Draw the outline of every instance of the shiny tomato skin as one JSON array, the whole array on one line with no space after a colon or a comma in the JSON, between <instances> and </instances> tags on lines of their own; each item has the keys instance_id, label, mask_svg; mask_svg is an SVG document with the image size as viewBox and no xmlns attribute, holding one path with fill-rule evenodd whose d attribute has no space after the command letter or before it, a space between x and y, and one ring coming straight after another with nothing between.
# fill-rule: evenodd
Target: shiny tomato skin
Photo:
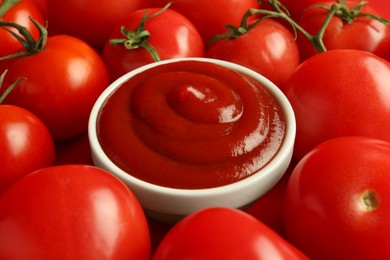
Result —
<instances>
[{"instance_id":1,"label":"shiny tomato skin","mask_svg":"<svg viewBox=\"0 0 390 260\"><path fill-rule=\"evenodd\" d=\"M165 60L170 58L191 57L203 57L205 52L205 46L199 33L191 21L181 14L171 9L167 9L158 15L146 21L144 29L148 31L151 36L146 40L157 52L161 60ZM145 48L141 47L134 49L126 49L123 45L112 45L107 41L103 50L102 55L111 76L111 80L114 80L128 72L143 65L154 62L153 57ZM151 8L138 10L132 13L117 26L115 28L108 39L120 39L124 37L121 32L121 26L135 32L147 10L148 16L152 15L161 10L161 8Z\"/></svg>"},{"instance_id":2,"label":"shiny tomato skin","mask_svg":"<svg viewBox=\"0 0 390 260\"><path fill-rule=\"evenodd\" d=\"M212 207L197 211L189 215L176 224L168 232L161 242L153 256L153 260L172 259L276 259L307 259L307 257L265 225L245 212L236 209L216 207Z\"/></svg>"},{"instance_id":3,"label":"shiny tomato skin","mask_svg":"<svg viewBox=\"0 0 390 260\"><path fill-rule=\"evenodd\" d=\"M104 45L108 37L115 26L131 12L148 6L145 0L133 0L129 1L125 0L118 0L114 1L110 0L102 0L98 1L92 0L69 0L65 1L51 0L46 1L47 10L49 17L49 23L53 22L63 33L74 36L83 40L92 46L100 50Z\"/></svg>"},{"instance_id":4,"label":"shiny tomato skin","mask_svg":"<svg viewBox=\"0 0 390 260\"><path fill-rule=\"evenodd\" d=\"M93 166L75 165L45 167L30 174L18 182L0 197L0 259L33 259L150 259L150 238L146 218L138 201L134 195L123 183L107 172Z\"/></svg>"},{"instance_id":5,"label":"shiny tomato skin","mask_svg":"<svg viewBox=\"0 0 390 260\"><path fill-rule=\"evenodd\" d=\"M329 140L316 147L301 160L293 171L286 189L286 197L284 211L285 216L284 220L288 240L313 259L388 259L390 255L390 250L387 245L390 238L389 218L390 214L390 162L389 158L390 150L390 142L359 136L349 136Z\"/></svg>"},{"instance_id":6,"label":"shiny tomato skin","mask_svg":"<svg viewBox=\"0 0 390 260\"><path fill-rule=\"evenodd\" d=\"M333 16L323 36L323 42L327 50L340 49L357 49L371 52L387 60L390 60L390 27L383 23L374 19L366 17L361 17L357 18L351 23L344 21L341 17ZM300 26L313 35L319 31L327 16L329 11L319 8L311 8L304 12L299 21ZM317 52L312 44L302 34L298 34L298 44L303 61ZM381 16L379 12L368 3L361 9L360 13L367 13L379 17ZM316 4L330 7L335 1L323 1ZM351 9L357 5L357 1L346 1L347 6Z\"/></svg>"},{"instance_id":7,"label":"shiny tomato skin","mask_svg":"<svg viewBox=\"0 0 390 260\"><path fill-rule=\"evenodd\" d=\"M31 21L29 17L30 17L42 24L46 24L43 15L35 4L33 0L23 0L18 3L7 11L0 19L0 20L9 22L13 22L25 27L30 32L34 39L38 39L39 35L39 31ZM6 30L0 29L0 57L15 53L15 52L23 50L22 46L19 41ZM9 28L13 32L17 33L17 29ZM2 4L3 0L0 0L0 4Z\"/></svg>"},{"instance_id":8,"label":"shiny tomato skin","mask_svg":"<svg viewBox=\"0 0 390 260\"><path fill-rule=\"evenodd\" d=\"M302 63L287 82L283 90L294 110L296 118L297 128L294 152L294 157L298 160L317 145L331 138L348 135L362 135L390 141L390 102L389 96L390 64L385 60L368 52L356 50L331 50L314 56Z\"/></svg>"},{"instance_id":9,"label":"shiny tomato skin","mask_svg":"<svg viewBox=\"0 0 390 260\"><path fill-rule=\"evenodd\" d=\"M4 103L17 105L31 111L35 114L45 123L54 139L59 140L73 137L86 131L89 114L96 99L109 84L109 77L107 69L102 59L98 53L83 41L72 36L60 35L48 37L47 43L43 50L36 54L20 57L11 62L8 67L9 70L5 79L5 85L9 85L18 79L23 77L27 79L22 81L8 96Z\"/></svg>"},{"instance_id":10,"label":"shiny tomato skin","mask_svg":"<svg viewBox=\"0 0 390 260\"><path fill-rule=\"evenodd\" d=\"M300 63L300 55L294 35L286 28L275 20L270 19L266 19L250 30L246 33L234 39L225 38L213 42L207 47L206 56L211 58L215 58L230 61L247 67L261 74L270 80L278 86L282 86Z\"/></svg>"},{"instance_id":11,"label":"shiny tomato skin","mask_svg":"<svg viewBox=\"0 0 390 260\"><path fill-rule=\"evenodd\" d=\"M0 195L20 179L31 172L40 168L48 166L53 164L55 157L54 142L47 128L40 119L30 112L20 107L9 105L0 105L0 149L1 153L0 160Z\"/></svg>"},{"instance_id":12,"label":"shiny tomato skin","mask_svg":"<svg viewBox=\"0 0 390 260\"><path fill-rule=\"evenodd\" d=\"M202 36L204 43L207 44L211 38L218 34L225 32L225 25L230 24L235 26L239 25L244 14L249 8L259 8L258 1L254 0L215 0L211 1L207 0L174 0L172 4L171 8L186 16L196 27ZM149 0L152 4L152 6L163 6L169 2L172 2L169 0Z\"/></svg>"}]
</instances>

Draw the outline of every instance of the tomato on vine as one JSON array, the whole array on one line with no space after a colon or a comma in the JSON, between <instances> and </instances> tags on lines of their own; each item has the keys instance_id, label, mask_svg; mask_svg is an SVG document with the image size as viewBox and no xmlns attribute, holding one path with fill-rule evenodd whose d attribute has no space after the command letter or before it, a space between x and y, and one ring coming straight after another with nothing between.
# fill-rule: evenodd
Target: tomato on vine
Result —
<instances>
[{"instance_id":1,"label":"tomato on vine","mask_svg":"<svg viewBox=\"0 0 390 260\"><path fill-rule=\"evenodd\" d=\"M225 26L230 30L227 33L218 35L212 39L207 47L206 52L207 57L225 60L239 64L249 68L259 73L267 78L280 87L284 84L299 64L300 62L300 53L293 33L283 25L274 19L270 19L266 16L254 21L250 10L243 17L241 24L237 27L230 25Z\"/></svg>"},{"instance_id":2,"label":"tomato on vine","mask_svg":"<svg viewBox=\"0 0 390 260\"><path fill-rule=\"evenodd\" d=\"M171 58L188 57L203 57L205 50L204 44L198 31L190 20L181 14L168 8L169 4L163 8L151 8L138 10L132 13L115 28L105 45L102 54L104 60L110 73L111 80L114 80L126 73L134 69L152 62Z\"/></svg>"},{"instance_id":3,"label":"tomato on vine","mask_svg":"<svg viewBox=\"0 0 390 260\"><path fill-rule=\"evenodd\" d=\"M337 3L328 0L319 2L307 9L302 15L298 23L306 32L312 35L321 34L322 42L326 50L339 49L357 49L367 51L375 54L385 59L390 60L390 22L380 17L380 13L368 3L364 1L360 2L352 1L340 1ZM298 37L298 45L303 59L306 59L318 52L306 36L300 34Z\"/></svg>"},{"instance_id":4,"label":"tomato on vine","mask_svg":"<svg viewBox=\"0 0 390 260\"><path fill-rule=\"evenodd\" d=\"M55 152L53 140L47 128L39 118L29 111L17 106L1 104L8 93L18 85L24 79L20 79L6 89L0 99L0 149L1 153L0 158L0 195L22 178L31 172L40 168L54 164ZM5 70L0 77L0 88L6 74Z\"/></svg>"},{"instance_id":5,"label":"tomato on vine","mask_svg":"<svg viewBox=\"0 0 390 260\"><path fill-rule=\"evenodd\" d=\"M31 35L34 39L39 39L39 31L34 24L30 19L31 17L41 24L45 23L43 16L40 11L37 7L32 0L0 0L0 21L6 21L16 23L26 28L26 30L30 31ZM12 54L22 49L22 47L16 37L15 37L10 33L6 30L9 30L18 35L21 36L18 31L14 28L6 26L0 29L0 57ZM1 70L1 64L0 67Z\"/></svg>"},{"instance_id":6,"label":"tomato on vine","mask_svg":"<svg viewBox=\"0 0 390 260\"><path fill-rule=\"evenodd\" d=\"M9 57L8 66L8 75L4 82L9 85L21 77L27 78L18 85L6 99L5 103L21 106L38 116L48 128L52 136L56 140L70 138L86 131L90 111L96 99L109 84L109 77L107 69L100 55L86 43L72 36L62 35L47 37L47 29L34 20L41 33L41 37L36 41L24 27L11 22L0 21L1 26L11 26L23 33L24 37L21 41L26 50Z\"/></svg>"}]
</instances>

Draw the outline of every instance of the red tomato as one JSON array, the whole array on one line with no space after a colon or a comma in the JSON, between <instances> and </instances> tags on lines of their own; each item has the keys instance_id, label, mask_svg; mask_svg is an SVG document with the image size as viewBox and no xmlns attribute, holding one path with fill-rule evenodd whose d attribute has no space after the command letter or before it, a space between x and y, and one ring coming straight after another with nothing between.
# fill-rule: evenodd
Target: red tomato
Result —
<instances>
[{"instance_id":1,"label":"red tomato","mask_svg":"<svg viewBox=\"0 0 390 260\"><path fill-rule=\"evenodd\" d=\"M8 105L0 105L0 149L1 153L0 160L0 195L21 178L33 171L54 164L55 153L53 140L47 128L40 119L30 112L20 107Z\"/></svg>"},{"instance_id":2,"label":"red tomato","mask_svg":"<svg viewBox=\"0 0 390 260\"><path fill-rule=\"evenodd\" d=\"M374 137L390 141L390 91L389 87L390 75L390 63L368 52L356 50L333 50L315 55L301 64L293 74L286 84L283 90L290 102L295 112L297 127L294 155L298 160L317 145L331 138L348 135L361 135Z\"/></svg>"},{"instance_id":3,"label":"red tomato","mask_svg":"<svg viewBox=\"0 0 390 260\"><path fill-rule=\"evenodd\" d=\"M145 39L155 50L161 60L172 58L187 57L200 57L204 56L204 45L201 37L198 31L190 21L181 14L173 10L168 9L147 20L143 31L148 31L150 35ZM125 48L124 44L118 45L112 45L107 41L102 54L110 73L112 81L113 80L132 70L141 66L155 61L146 48L141 47L129 49ZM142 19L146 11L148 17L152 16L162 8L153 8L149 9L142 9L132 13L116 27L108 40L116 39L127 39L121 32L122 25L127 29L135 32L139 26Z\"/></svg>"},{"instance_id":4,"label":"red tomato","mask_svg":"<svg viewBox=\"0 0 390 260\"><path fill-rule=\"evenodd\" d=\"M282 86L300 63L300 56L297 44L294 36L289 30L279 23L271 19L265 19L247 32L233 39L229 38L223 38L213 42L208 46L206 54L207 57L220 59L233 62L247 67L261 74L273 82L278 86Z\"/></svg>"},{"instance_id":5,"label":"red tomato","mask_svg":"<svg viewBox=\"0 0 390 260\"><path fill-rule=\"evenodd\" d=\"M166 235L161 242L153 257L154 260L169 259L277 259L307 259L303 254L265 225L245 212L239 210L228 208L214 207L198 211L189 215L176 224Z\"/></svg>"},{"instance_id":6,"label":"red tomato","mask_svg":"<svg viewBox=\"0 0 390 260\"><path fill-rule=\"evenodd\" d=\"M389 223L390 209L390 162L389 158L390 150L390 143L366 137L349 137L335 138L325 142L316 147L301 160L293 171L286 190L285 215L284 220L288 239L312 259L390 259L390 249L387 245L390 238L390 227Z\"/></svg>"},{"instance_id":7,"label":"red tomato","mask_svg":"<svg viewBox=\"0 0 390 260\"><path fill-rule=\"evenodd\" d=\"M366 17L357 17L352 22L348 22L335 14L331 19L329 24L326 28L323 38L323 42L327 50L338 49L357 49L371 52L385 59L390 60L390 26L384 23L374 19ZM303 13L302 17L299 21L299 25L312 35L316 34L322 26L329 12L330 11L320 8L312 8ZM298 44L303 61L304 60L316 53L314 46L308 39L301 34L298 34ZM366 13L379 17L380 15L370 4L365 4L359 13L361 14ZM358 3L355 1L345 1L351 11ZM315 4L318 4L330 7L335 1L324 1Z\"/></svg>"},{"instance_id":8,"label":"red tomato","mask_svg":"<svg viewBox=\"0 0 390 260\"><path fill-rule=\"evenodd\" d=\"M31 17L40 23L45 25L45 22L42 14L38 8L33 1L29 0L20 1L11 8L3 15L0 12L0 21L14 22L23 26L30 32L33 38L38 39L39 37L39 32L38 30L31 21L29 17ZM22 49L22 46L18 40L8 32L4 29L0 29L0 57L12 54ZM18 32L15 28L7 28L16 33ZM0 5L3 5L4 0L0 0Z\"/></svg>"},{"instance_id":9,"label":"red tomato","mask_svg":"<svg viewBox=\"0 0 390 260\"><path fill-rule=\"evenodd\" d=\"M150 259L150 238L146 218L138 201L132 192L119 180L107 172L95 167L80 165L68 165L43 168L28 175L6 191L0 199L0 259L24 259L33 257L38 259Z\"/></svg>"},{"instance_id":10,"label":"red tomato","mask_svg":"<svg viewBox=\"0 0 390 260\"><path fill-rule=\"evenodd\" d=\"M390 20L390 1L386 0L373 0L369 1L369 4L377 10L381 15L383 17L389 20Z\"/></svg>"},{"instance_id":11,"label":"red tomato","mask_svg":"<svg viewBox=\"0 0 390 260\"><path fill-rule=\"evenodd\" d=\"M206 43L213 37L218 34L225 32L225 25L230 24L236 26L240 24L243 14L250 8L258 8L259 6L257 0L215 0L211 2L208 0L174 0L172 5L172 9L177 11L187 17L191 21L192 21L202 36L205 43ZM165 6L171 0L148 0L152 2L152 6Z\"/></svg>"},{"instance_id":12,"label":"red tomato","mask_svg":"<svg viewBox=\"0 0 390 260\"><path fill-rule=\"evenodd\" d=\"M45 123L55 140L70 138L82 133L86 131L90 111L96 99L109 84L109 77L108 72L102 59L97 52L84 42L74 37L63 35L49 37L43 50L33 55L23 56L16 59L9 64L9 70L5 81L6 85L10 85L9 82L14 82L21 77L27 78L19 84L10 94L5 101L10 104L18 105L33 112Z\"/></svg>"},{"instance_id":13,"label":"red tomato","mask_svg":"<svg viewBox=\"0 0 390 260\"><path fill-rule=\"evenodd\" d=\"M136 10L147 7L146 0L114 0L102 0L98 1L92 0L69 0L65 1L51 0L46 0L47 9L49 14L49 24L51 20L65 33L81 39L93 46L99 49L103 47L114 27L130 13Z\"/></svg>"}]
</instances>

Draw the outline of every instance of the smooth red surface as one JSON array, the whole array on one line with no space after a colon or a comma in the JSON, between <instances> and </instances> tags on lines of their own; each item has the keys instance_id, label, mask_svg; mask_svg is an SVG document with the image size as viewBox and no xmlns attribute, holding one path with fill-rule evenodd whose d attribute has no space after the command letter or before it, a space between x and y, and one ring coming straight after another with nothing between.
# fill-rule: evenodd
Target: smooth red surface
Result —
<instances>
[{"instance_id":1,"label":"smooth red surface","mask_svg":"<svg viewBox=\"0 0 390 260\"><path fill-rule=\"evenodd\" d=\"M390 228L389 224L390 210L390 162L389 158L390 150L390 143L372 138L356 136L352 137L343 137L330 140L321 144L315 148L300 161L292 172L286 191L286 200L284 210L284 219L287 237L289 241L304 252L312 259L388 259L390 255L390 249L387 245L390 238Z\"/></svg>"},{"instance_id":2,"label":"smooth red surface","mask_svg":"<svg viewBox=\"0 0 390 260\"><path fill-rule=\"evenodd\" d=\"M225 33L225 25L231 24L235 26L239 25L245 12L250 8L258 8L259 5L257 0L215 0L211 2L208 0L174 0L171 8L181 13L194 23L194 24L202 36L204 43L208 44L211 38L218 34ZM152 6L162 6L172 1L166 0L149 0Z\"/></svg>"},{"instance_id":3,"label":"smooth red surface","mask_svg":"<svg viewBox=\"0 0 390 260\"><path fill-rule=\"evenodd\" d=\"M20 106L33 112L45 123L54 139L59 140L73 137L86 131L90 112L97 98L109 84L109 76L103 60L97 52L84 42L77 38L65 35L50 36L43 50L36 54L15 58L8 66L8 72L3 85L8 86L20 78L25 78L7 97L5 103Z\"/></svg>"},{"instance_id":4,"label":"smooth red surface","mask_svg":"<svg viewBox=\"0 0 390 260\"><path fill-rule=\"evenodd\" d=\"M165 60L170 58L191 57L204 57L205 46L198 31L190 20L181 14L171 9L168 9L149 19L145 23L144 30L149 32L149 37L146 41L154 48L161 60ZM126 73L143 65L151 63L155 61L150 53L146 49L141 46L137 48L131 49L125 48L123 44L119 45L113 45L108 42L112 39L127 39L121 32L121 28L124 27L128 30L136 32L144 15L147 13L147 17L150 17L161 11L161 8L151 8L149 9L143 9L132 12L114 28L104 46L102 53L103 57L111 76L111 80L114 80Z\"/></svg>"},{"instance_id":5,"label":"smooth red surface","mask_svg":"<svg viewBox=\"0 0 390 260\"><path fill-rule=\"evenodd\" d=\"M206 55L207 57L220 59L236 63L247 67L259 73L267 78L280 87L287 81L300 62L300 55L297 43L294 34L276 20L270 19L266 19L261 22L244 34L235 39L225 38L214 41L207 46Z\"/></svg>"},{"instance_id":6,"label":"smooth red surface","mask_svg":"<svg viewBox=\"0 0 390 260\"><path fill-rule=\"evenodd\" d=\"M0 105L0 191L0 195L15 183L26 175L33 171L53 164L55 157L55 153L53 140L48 130L41 120L30 112L20 107L7 105Z\"/></svg>"},{"instance_id":7,"label":"smooth red surface","mask_svg":"<svg viewBox=\"0 0 390 260\"><path fill-rule=\"evenodd\" d=\"M390 104L389 93L390 65L387 61L367 52L356 50L332 50L314 56L301 64L286 84L283 90L290 102L295 112L297 127L294 155L298 160L317 145L331 138L348 135L362 135L390 141Z\"/></svg>"},{"instance_id":8,"label":"smooth red surface","mask_svg":"<svg viewBox=\"0 0 390 260\"><path fill-rule=\"evenodd\" d=\"M152 68L133 77L114 92L102 107L97 122L97 134L102 147L112 161L127 172L140 179L163 186L185 188L199 188L214 187L231 183L251 175L269 162L278 150L284 138L285 124L284 114L272 95L259 83L232 70L210 63L191 61L182 61Z\"/></svg>"},{"instance_id":9,"label":"smooth red surface","mask_svg":"<svg viewBox=\"0 0 390 260\"><path fill-rule=\"evenodd\" d=\"M0 197L0 259L17 259L34 257L38 259L149 259L151 252L149 231L146 219L139 202L131 191L121 182L110 174L102 170L91 166L75 165L68 165L64 166L57 166L40 169L27 176L13 186Z\"/></svg>"},{"instance_id":10,"label":"smooth red surface","mask_svg":"<svg viewBox=\"0 0 390 260\"><path fill-rule=\"evenodd\" d=\"M198 211L189 215L176 224L166 235L161 242L153 256L153 260L172 259L292 259L308 259L306 256L268 227L250 215L240 210L228 208L213 207Z\"/></svg>"},{"instance_id":11,"label":"smooth red surface","mask_svg":"<svg viewBox=\"0 0 390 260\"><path fill-rule=\"evenodd\" d=\"M362 17L356 18L351 24L337 16L333 16L323 36L323 42L327 50L340 49L357 49L367 51L375 54L387 60L390 60L390 50L388 46L390 45L390 27L384 23L368 17ZM329 11L319 8L312 8L303 13L299 21L299 25L314 36L321 28L329 12ZM317 53L312 43L305 37L301 34L298 34L298 44L302 59L304 60ZM359 13L367 13L375 16L380 17L381 13L372 6L371 1L361 9ZM315 4L327 6L334 4L334 1L322 1ZM347 6L351 9L357 5L357 1L346 1Z\"/></svg>"},{"instance_id":12,"label":"smooth red surface","mask_svg":"<svg viewBox=\"0 0 390 260\"><path fill-rule=\"evenodd\" d=\"M39 9L32 0L23 0L18 3L6 12L1 18L2 21L13 22L25 27L31 34L34 39L38 39L39 33L35 25L31 22L30 17L38 22L43 25L45 25L45 21L43 15ZM12 34L2 28L0 31L0 57L15 53L15 52L24 51L24 50L21 44ZM10 30L20 35L17 30L13 28ZM0 0L0 4L4 1ZM9 27L4 27L9 29ZM0 75L2 72L0 70Z\"/></svg>"}]
</instances>

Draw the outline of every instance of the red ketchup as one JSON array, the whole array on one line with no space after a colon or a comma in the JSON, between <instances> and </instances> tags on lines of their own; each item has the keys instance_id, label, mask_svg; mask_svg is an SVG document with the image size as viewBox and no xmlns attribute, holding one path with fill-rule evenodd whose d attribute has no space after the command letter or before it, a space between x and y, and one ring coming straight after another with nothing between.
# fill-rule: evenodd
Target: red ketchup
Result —
<instances>
[{"instance_id":1,"label":"red ketchup","mask_svg":"<svg viewBox=\"0 0 390 260\"><path fill-rule=\"evenodd\" d=\"M162 186L185 189L197 189L217 187L236 182L254 174L267 164L277 153L284 139L286 125L285 116L280 106L271 93L260 83L234 70L211 63L190 60L159 65L140 73L126 81L112 93L99 111L97 129L98 139L106 155L121 169L137 178L150 183Z\"/></svg>"}]
</instances>

